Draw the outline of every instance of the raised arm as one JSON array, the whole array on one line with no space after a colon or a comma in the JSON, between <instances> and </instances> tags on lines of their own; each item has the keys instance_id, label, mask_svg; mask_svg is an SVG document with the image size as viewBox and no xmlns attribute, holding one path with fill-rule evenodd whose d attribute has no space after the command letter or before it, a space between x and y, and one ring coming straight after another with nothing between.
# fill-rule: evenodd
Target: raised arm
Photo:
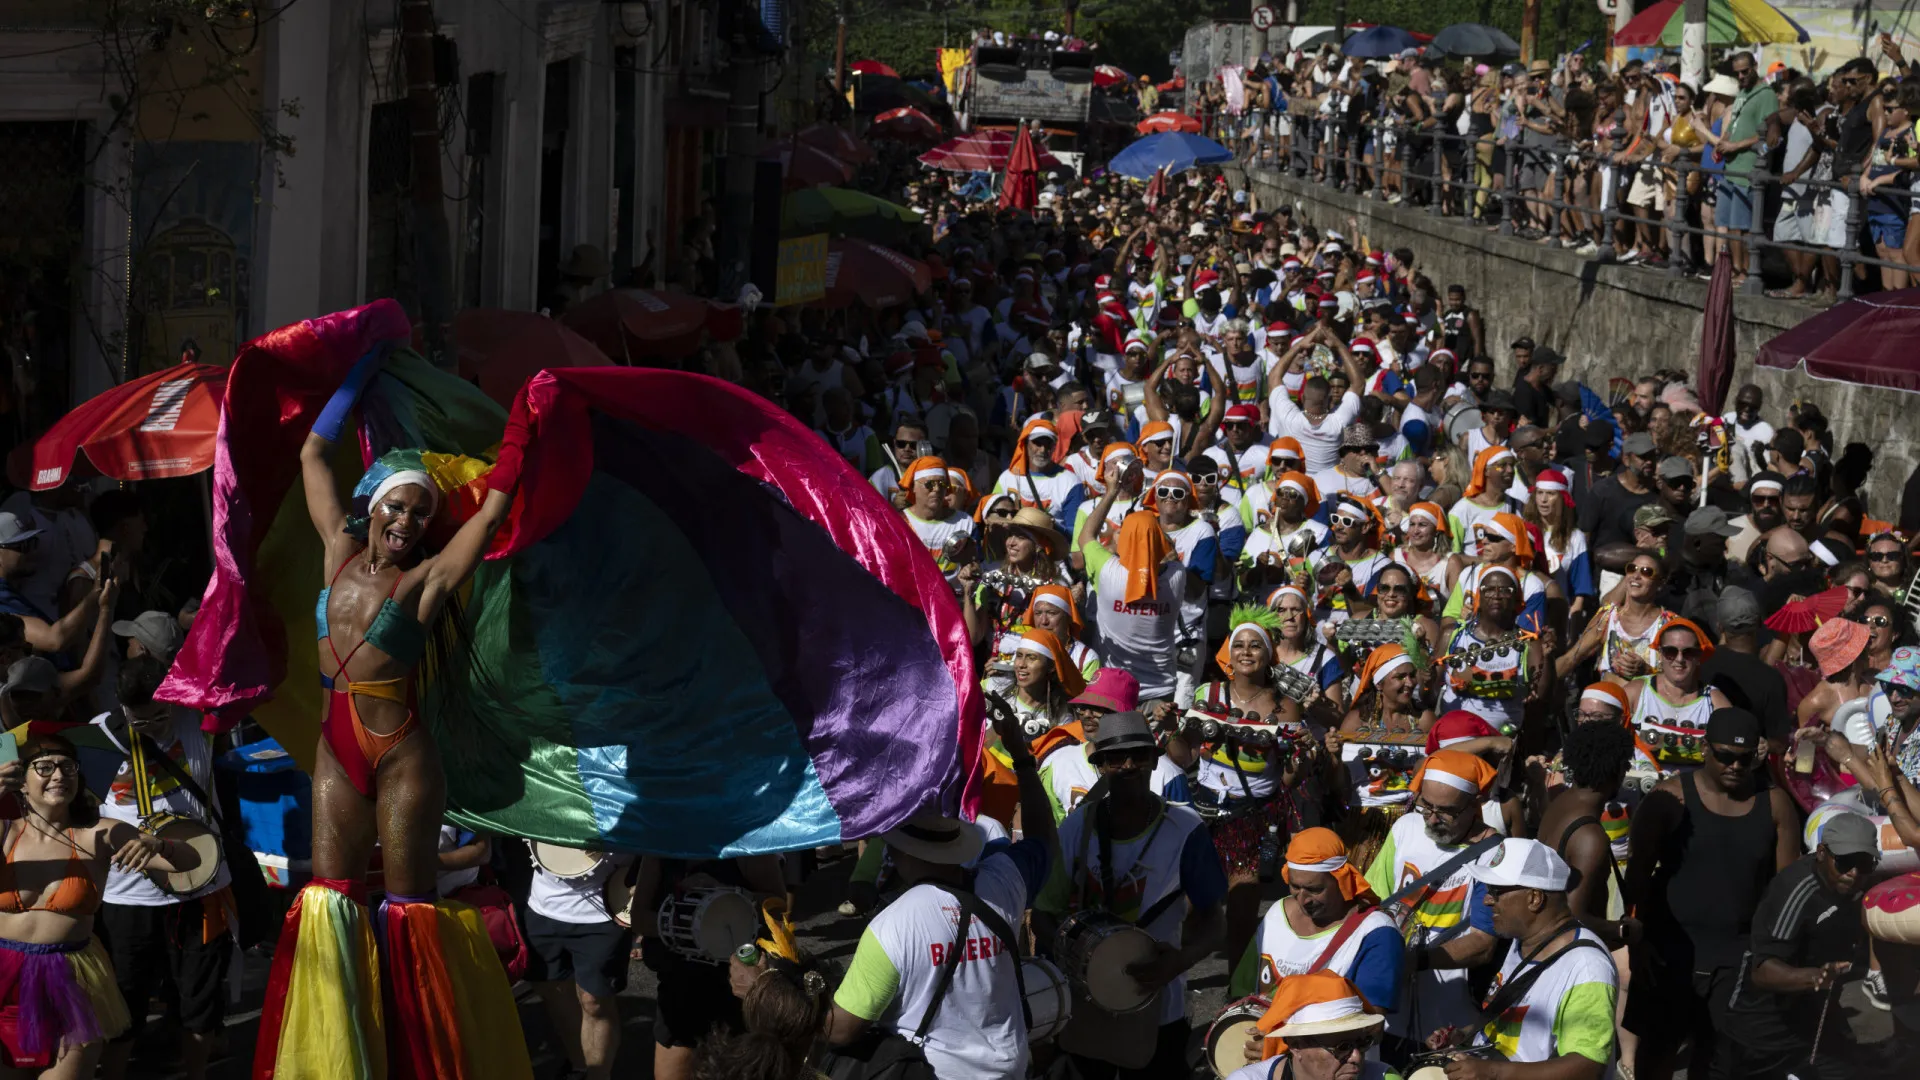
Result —
<instances>
[{"instance_id":1,"label":"raised arm","mask_svg":"<svg viewBox=\"0 0 1920 1080\"><path fill-rule=\"evenodd\" d=\"M424 625L431 625L446 597L457 591L477 567L499 528L507 518L520 477L525 449L530 436L530 417L524 387L516 400L507 422L498 459L488 477L489 491L479 511L460 527L454 537L430 563L420 602L419 619Z\"/></svg>"},{"instance_id":2,"label":"raised arm","mask_svg":"<svg viewBox=\"0 0 1920 1080\"><path fill-rule=\"evenodd\" d=\"M303 486L311 519L323 541L330 543L342 532L347 514L339 496L328 458L334 444L339 438L362 391L385 359L388 345L382 343L361 357L349 371L345 379L323 408L300 452Z\"/></svg>"},{"instance_id":3,"label":"raised arm","mask_svg":"<svg viewBox=\"0 0 1920 1080\"><path fill-rule=\"evenodd\" d=\"M114 603L119 591L119 584L110 573L101 579L91 593L97 612L90 641L80 664L75 670L58 674L56 685L62 701L73 701L100 676L105 662L107 646L113 638L112 627Z\"/></svg>"}]
</instances>

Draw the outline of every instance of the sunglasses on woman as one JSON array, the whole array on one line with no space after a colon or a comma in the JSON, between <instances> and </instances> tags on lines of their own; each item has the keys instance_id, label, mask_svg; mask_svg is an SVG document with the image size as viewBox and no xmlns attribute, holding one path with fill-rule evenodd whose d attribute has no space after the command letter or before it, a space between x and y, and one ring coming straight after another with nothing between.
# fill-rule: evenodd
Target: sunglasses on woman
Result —
<instances>
[{"instance_id":1,"label":"sunglasses on woman","mask_svg":"<svg viewBox=\"0 0 1920 1080\"><path fill-rule=\"evenodd\" d=\"M1659 573L1659 567L1645 564L1633 564L1628 567L1626 572L1630 575L1652 578L1657 577Z\"/></svg>"},{"instance_id":2,"label":"sunglasses on woman","mask_svg":"<svg viewBox=\"0 0 1920 1080\"><path fill-rule=\"evenodd\" d=\"M1692 647L1660 646L1659 652L1663 659L1670 661L1684 659L1690 662L1698 662L1704 653L1698 646Z\"/></svg>"},{"instance_id":3,"label":"sunglasses on woman","mask_svg":"<svg viewBox=\"0 0 1920 1080\"><path fill-rule=\"evenodd\" d=\"M1874 628L1884 628L1892 625L1892 620L1889 616L1883 615L1871 615L1866 617L1865 621L1868 626Z\"/></svg>"},{"instance_id":4,"label":"sunglasses on woman","mask_svg":"<svg viewBox=\"0 0 1920 1080\"><path fill-rule=\"evenodd\" d=\"M1186 489L1177 487L1156 487L1155 492L1155 497L1161 500L1174 501L1187 499L1188 493Z\"/></svg>"},{"instance_id":5,"label":"sunglasses on woman","mask_svg":"<svg viewBox=\"0 0 1920 1080\"><path fill-rule=\"evenodd\" d=\"M1379 595L1400 596L1411 596L1413 592L1412 586L1402 583L1380 583L1375 585L1375 590Z\"/></svg>"}]
</instances>

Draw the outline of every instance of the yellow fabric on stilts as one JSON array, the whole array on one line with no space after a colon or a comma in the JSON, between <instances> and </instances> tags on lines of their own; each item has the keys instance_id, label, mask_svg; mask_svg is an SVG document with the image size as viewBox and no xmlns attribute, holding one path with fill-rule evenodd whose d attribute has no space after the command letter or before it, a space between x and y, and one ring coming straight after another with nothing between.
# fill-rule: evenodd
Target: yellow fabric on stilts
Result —
<instances>
[{"instance_id":1,"label":"yellow fabric on stilts","mask_svg":"<svg viewBox=\"0 0 1920 1080\"><path fill-rule=\"evenodd\" d=\"M532 1070L522 1025L507 977L479 911L466 903L443 899L436 903L441 951L454 995L455 1015L459 1018L460 1036L470 1076L516 1080L532 1077Z\"/></svg>"},{"instance_id":2,"label":"yellow fabric on stilts","mask_svg":"<svg viewBox=\"0 0 1920 1080\"><path fill-rule=\"evenodd\" d=\"M365 908L339 892L311 885L300 892L302 910L274 1071L276 1080L384 1080L387 1074L380 980L374 940Z\"/></svg>"}]
</instances>

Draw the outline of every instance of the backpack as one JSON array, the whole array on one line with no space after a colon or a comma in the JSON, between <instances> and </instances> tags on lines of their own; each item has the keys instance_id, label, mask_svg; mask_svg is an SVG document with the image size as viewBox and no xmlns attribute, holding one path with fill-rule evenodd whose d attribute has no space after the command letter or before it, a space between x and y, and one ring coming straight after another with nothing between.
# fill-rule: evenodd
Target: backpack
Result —
<instances>
[{"instance_id":1,"label":"backpack","mask_svg":"<svg viewBox=\"0 0 1920 1080\"><path fill-rule=\"evenodd\" d=\"M510 984L523 977L528 961L528 951L514 904L510 895L497 885L476 883L455 891L449 898L471 905L480 913L489 938L498 954Z\"/></svg>"}]
</instances>

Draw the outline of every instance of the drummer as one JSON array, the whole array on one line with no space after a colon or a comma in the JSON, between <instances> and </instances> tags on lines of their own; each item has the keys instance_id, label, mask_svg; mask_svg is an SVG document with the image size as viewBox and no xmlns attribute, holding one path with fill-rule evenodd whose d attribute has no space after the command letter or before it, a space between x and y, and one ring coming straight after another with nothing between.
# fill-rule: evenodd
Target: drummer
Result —
<instances>
[{"instance_id":1,"label":"drummer","mask_svg":"<svg viewBox=\"0 0 1920 1080\"><path fill-rule=\"evenodd\" d=\"M1109 714L1136 710L1140 687L1135 677L1118 667L1101 668L1085 690L1069 702L1076 718L1054 732L1076 737L1046 752L1036 743L1036 757L1041 759L1040 775L1054 807L1056 823L1077 806L1099 779L1099 773L1087 759L1087 744L1098 736L1101 719ZM1151 790L1171 803L1185 805L1191 802L1186 775L1163 755L1154 768L1150 781Z\"/></svg>"},{"instance_id":2,"label":"drummer","mask_svg":"<svg viewBox=\"0 0 1920 1080\"><path fill-rule=\"evenodd\" d=\"M1184 972L1219 947L1224 928L1223 902L1228 885L1212 840L1199 815L1188 807L1172 805L1151 791L1150 779L1162 753L1139 712L1122 712L1103 717L1088 756L1102 777L1105 793L1081 803L1060 825L1061 863L1034 904L1034 930L1037 941L1051 942L1062 918L1083 910L1104 910L1146 931L1159 942L1157 954L1126 969L1143 991L1159 993L1158 1039L1150 1062L1142 1069L1117 1069L1107 1063L1074 1055L1081 1077L1160 1078L1185 1074L1189 1034Z\"/></svg>"},{"instance_id":3,"label":"drummer","mask_svg":"<svg viewBox=\"0 0 1920 1080\"><path fill-rule=\"evenodd\" d=\"M523 917L529 961L524 975L536 991L573 1072L593 1080L609 1078L617 1056L621 1032L617 996L627 983L633 931L616 923L604 902L605 884L616 874L626 874L634 861L631 856L605 855L594 861L589 853L579 853L586 868L576 875L541 865L537 851Z\"/></svg>"},{"instance_id":4,"label":"drummer","mask_svg":"<svg viewBox=\"0 0 1920 1080\"><path fill-rule=\"evenodd\" d=\"M1277 1056L1251 1063L1230 1074L1226 1080L1385 1080L1396 1075L1384 1063L1369 1058L1385 1032L1381 1012L1353 983L1328 971L1288 976L1275 988L1273 1003L1258 1025Z\"/></svg>"},{"instance_id":5,"label":"drummer","mask_svg":"<svg viewBox=\"0 0 1920 1080\"><path fill-rule=\"evenodd\" d=\"M731 990L725 966L681 954L664 939L657 919L662 902L670 895L686 896L691 889L735 888L751 894L756 904L772 896L784 899L786 884L780 856L770 854L719 860L691 861L648 856L642 858L635 874L631 906L632 927L619 954L623 984L633 936L642 938L642 962L657 975L653 1076L662 1080L684 1080L691 1077L695 1051L711 1035L737 1033L744 1029L740 1003ZM610 1050L607 1062L615 1060Z\"/></svg>"},{"instance_id":6,"label":"drummer","mask_svg":"<svg viewBox=\"0 0 1920 1080\"><path fill-rule=\"evenodd\" d=\"M1314 971L1329 971L1351 981L1370 1001L1393 1002L1399 999L1404 969L1404 943L1392 918L1378 907L1379 900L1360 871L1349 862L1344 841L1331 829L1317 826L1295 834L1288 846L1282 876L1291 892L1266 912L1257 937L1235 975L1231 996L1237 998L1253 991L1271 999L1277 987L1291 976Z\"/></svg>"},{"instance_id":7,"label":"drummer","mask_svg":"<svg viewBox=\"0 0 1920 1080\"><path fill-rule=\"evenodd\" d=\"M1374 894L1389 898L1400 888L1420 882L1401 902L1398 924L1412 951L1405 981L1411 992L1390 1004L1384 1053L1389 1060L1402 1060L1420 1048L1420 1041L1434 1028L1470 1024L1478 1015L1464 968L1493 960L1496 954L1491 914L1471 876L1473 866L1489 857L1500 836L1486 821L1483 806L1496 780L1496 770L1483 759L1456 749L1440 749L1428 757L1410 783L1415 796L1410 812L1397 819L1365 876Z\"/></svg>"},{"instance_id":8,"label":"drummer","mask_svg":"<svg viewBox=\"0 0 1920 1080\"><path fill-rule=\"evenodd\" d=\"M1491 913L1495 934L1509 941L1499 974L1480 1008L1488 1019L1467 1029L1437 1030L1429 1042L1437 1048L1450 1042L1497 1051L1498 1058L1465 1056L1446 1065L1448 1080L1598 1080L1607 1074L1614 1055L1616 1037L1614 1022L1618 975L1603 940L1575 920L1566 895L1574 873L1548 845L1532 839L1508 838L1485 860L1471 868L1479 900Z\"/></svg>"},{"instance_id":9,"label":"drummer","mask_svg":"<svg viewBox=\"0 0 1920 1080\"><path fill-rule=\"evenodd\" d=\"M122 1077L149 1011L146 1004L170 982L177 997L182 1069L193 1080L205 1077L213 1047L224 1026L227 978L235 944L236 916L225 859L202 887L181 895L164 890L144 873L109 869L100 919L119 991L128 1004L133 1027L107 1044L102 1059L102 1076ZM167 674L167 663L149 654L124 661L116 678L119 709L93 718L109 742L129 755L135 738L143 740L144 777L153 813L169 813L203 823L217 841L206 802L217 799L211 746L197 713L154 700L153 695ZM100 809L101 816L140 825L142 817L131 756L122 760ZM219 843L210 845L218 858Z\"/></svg>"}]
</instances>

